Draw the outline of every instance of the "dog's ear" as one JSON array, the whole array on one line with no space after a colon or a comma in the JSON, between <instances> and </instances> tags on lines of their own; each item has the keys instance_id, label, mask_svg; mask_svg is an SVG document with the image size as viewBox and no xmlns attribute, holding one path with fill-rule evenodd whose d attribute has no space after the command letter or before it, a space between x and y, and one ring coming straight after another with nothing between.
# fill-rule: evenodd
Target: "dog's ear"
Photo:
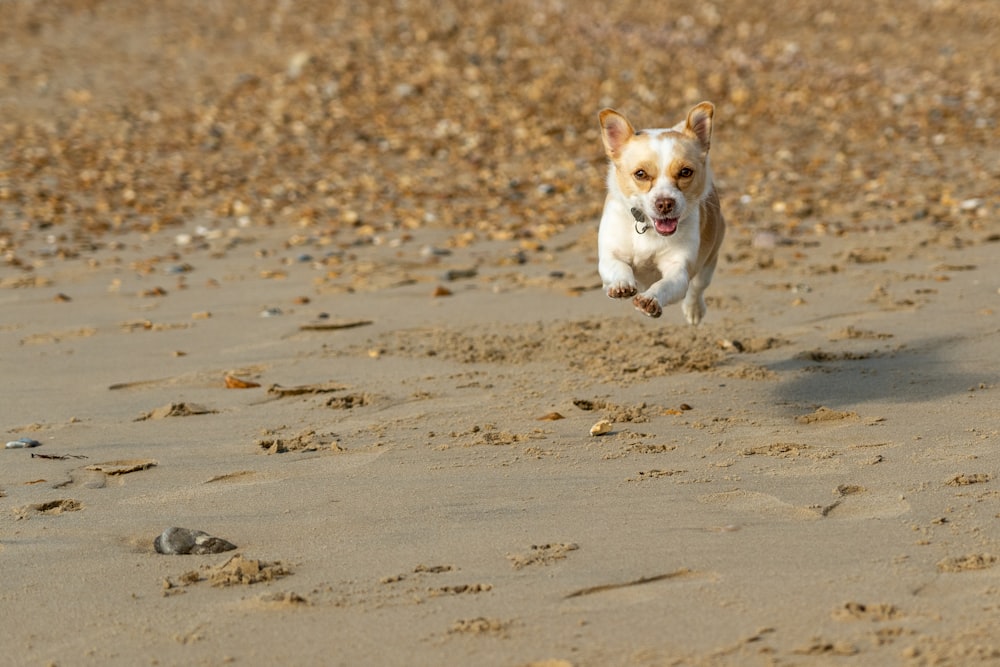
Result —
<instances>
[{"instance_id":1,"label":"dog's ear","mask_svg":"<svg viewBox=\"0 0 1000 667\"><path fill-rule=\"evenodd\" d=\"M686 123L685 131L700 141L707 152L710 148L712 128L712 121L714 113L714 106L708 102L702 102L690 110Z\"/></svg>"},{"instance_id":2,"label":"dog's ear","mask_svg":"<svg viewBox=\"0 0 1000 667\"><path fill-rule=\"evenodd\" d=\"M614 159L618 157L623 146L635 133L633 127L624 116L612 109L606 108L600 112L599 117L602 130L602 138L608 158Z\"/></svg>"}]
</instances>

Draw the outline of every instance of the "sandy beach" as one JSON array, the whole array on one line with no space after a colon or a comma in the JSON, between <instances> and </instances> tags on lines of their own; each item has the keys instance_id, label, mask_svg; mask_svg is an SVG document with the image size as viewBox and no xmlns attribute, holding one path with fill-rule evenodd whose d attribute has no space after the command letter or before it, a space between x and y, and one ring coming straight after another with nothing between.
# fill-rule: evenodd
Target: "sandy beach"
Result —
<instances>
[{"instance_id":1,"label":"sandy beach","mask_svg":"<svg viewBox=\"0 0 1000 667\"><path fill-rule=\"evenodd\" d=\"M702 665L1000 665L1000 402L1000 153L997 148L1000 6L992 1L890 3L795 2L564 3L555 1L348 3L9 1L0 6L0 426L4 441L33 445L0 450L0 665L327 665L559 667ZM729 229L702 325L689 327L675 305L656 321L605 295L595 265L606 168L596 113L611 105L646 127L673 124L703 98L717 104L713 164ZM206 532L236 547L211 553L159 554L153 540L171 526Z\"/></svg>"}]
</instances>

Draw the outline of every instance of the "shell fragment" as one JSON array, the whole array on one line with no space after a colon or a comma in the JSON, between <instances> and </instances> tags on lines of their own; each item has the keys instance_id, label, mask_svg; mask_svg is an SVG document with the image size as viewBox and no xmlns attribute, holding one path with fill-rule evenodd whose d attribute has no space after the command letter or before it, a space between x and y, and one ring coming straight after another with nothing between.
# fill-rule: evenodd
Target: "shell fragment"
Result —
<instances>
[{"instance_id":1,"label":"shell fragment","mask_svg":"<svg viewBox=\"0 0 1000 667\"><path fill-rule=\"evenodd\" d=\"M607 419L602 419L593 425L590 430L590 436L597 436L604 435L612 431L612 423Z\"/></svg>"}]
</instances>

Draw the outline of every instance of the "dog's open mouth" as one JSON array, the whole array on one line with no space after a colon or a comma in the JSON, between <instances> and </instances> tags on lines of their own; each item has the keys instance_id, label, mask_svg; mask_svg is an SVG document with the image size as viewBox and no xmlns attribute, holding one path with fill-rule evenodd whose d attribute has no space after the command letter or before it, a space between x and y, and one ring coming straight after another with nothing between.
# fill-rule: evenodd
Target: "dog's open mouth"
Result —
<instances>
[{"instance_id":1,"label":"dog's open mouth","mask_svg":"<svg viewBox=\"0 0 1000 667\"><path fill-rule=\"evenodd\" d=\"M678 218L653 218L654 228L661 235L668 236L673 234L677 230L678 222Z\"/></svg>"}]
</instances>

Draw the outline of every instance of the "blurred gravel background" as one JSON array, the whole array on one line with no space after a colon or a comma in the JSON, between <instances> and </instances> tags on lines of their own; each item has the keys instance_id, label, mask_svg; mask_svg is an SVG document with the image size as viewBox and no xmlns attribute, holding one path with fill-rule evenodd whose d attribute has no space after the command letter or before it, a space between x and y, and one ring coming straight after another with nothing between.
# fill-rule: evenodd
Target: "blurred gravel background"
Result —
<instances>
[{"instance_id":1,"label":"blurred gravel background","mask_svg":"<svg viewBox=\"0 0 1000 667\"><path fill-rule=\"evenodd\" d=\"M114 230L155 230L232 218L250 225L299 225L314 234L442 226L473 238L544 239L569 225L596 225L603 199L604 158L597 129L598 109L611 105L646 127L674 124L702 98L717 104L714 163L727 217L735 231L769 229L785 234L838 233L913 222L952 229L987 226L996 217L1000 162L996 141L1000 71L1000 4L993 0L871 0L726 1L716 2L507 0L362 2L272 1L6 0L0 25L0 245L8 264L20 264L19 239L39 229L60 234L68 254Z\"/></svg>"}]
</instances>

